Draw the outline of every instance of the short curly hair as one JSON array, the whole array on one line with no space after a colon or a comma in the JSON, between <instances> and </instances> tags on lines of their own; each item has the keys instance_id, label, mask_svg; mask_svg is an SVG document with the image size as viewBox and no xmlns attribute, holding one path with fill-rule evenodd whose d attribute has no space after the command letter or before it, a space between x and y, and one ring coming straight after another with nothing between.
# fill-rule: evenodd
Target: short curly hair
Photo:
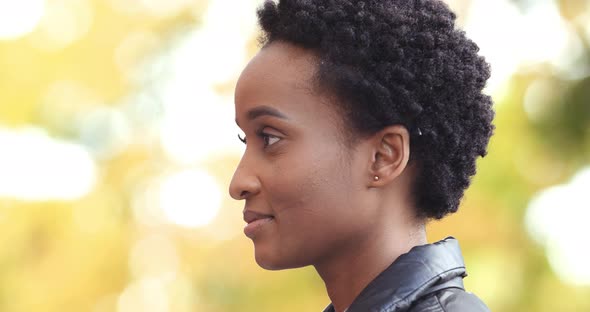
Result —
<instances>
[{"instance_id":1,"label":"short curly hair","mask_svg":"<svg viewBox=\"0 0 590 312\"><path fill-rule=\"evenodd\" d=\"M460 30L455 28L456 16L442 0L281 0L277 2L267 0L258 10L259 23L262 29L261 44L266 45L276 41L288 42L314 52L318 59L315 83L320 90L326 90L338 100L344 119L357 137L371 135L390 125L404 125L410 133L411 160L418 168L412 191L417 216L426 219L440 219L450 213L456 212L463 194L476 170L476 157L485 156L488 143L494 129L492 122L494 115L491 98L482 92L490 73L490 68L482 56L478 55L479 47Z\"/></svg>"}]
</instances>

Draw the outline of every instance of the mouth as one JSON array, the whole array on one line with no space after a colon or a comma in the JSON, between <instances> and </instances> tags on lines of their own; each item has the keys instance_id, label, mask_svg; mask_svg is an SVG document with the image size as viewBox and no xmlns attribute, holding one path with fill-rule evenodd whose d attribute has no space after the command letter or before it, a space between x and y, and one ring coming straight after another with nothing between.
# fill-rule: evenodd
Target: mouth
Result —
<instances>
[{"instance_id":1,"label":"mouth","mask_svg":"<svg viewBox=\"0 0 590 312\"><path fill-rule=\"evenodd\" d=\"M244 210L244 221L248 224L244 228L244 232L247 237L253 238L257 232L264 228L264 226L274 221L275 219L273 215L260 213L248 210Z\"/></svg>"},{"instance_id":2,"label":"mouth","mask_svg":"<svg viewBox=\"0 0 590 312\"><path fill-rule=\"evenodd\" d=\"M269 214L264 214L248 210L244 210L243 214L244 216L244 221L248 224L249 224L258 220L265 219L270 219L268 218L274 219L274 216Z\"/></svg>"}]
</instances>

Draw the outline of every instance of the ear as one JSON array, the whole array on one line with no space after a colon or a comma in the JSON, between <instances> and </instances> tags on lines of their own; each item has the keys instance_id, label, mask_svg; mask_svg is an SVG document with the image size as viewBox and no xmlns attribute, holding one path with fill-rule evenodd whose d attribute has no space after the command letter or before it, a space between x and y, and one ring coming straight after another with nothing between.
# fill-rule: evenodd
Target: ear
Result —
<instances>
[{"instance_id":1,"label":"ear","mask_svg":"<svg viewBox=\"0 0 590 312\"><path fill-rule=\"evenodd\" d=\"M410 154L410 138L408 130L404 126L398 125L394 125L385 128L377 133L374 137L372 150L372 154L370 166L370 180L371 186L376 187L382 186L388 184L402 174L408 163Z\"/></svg>"}]
</instances>

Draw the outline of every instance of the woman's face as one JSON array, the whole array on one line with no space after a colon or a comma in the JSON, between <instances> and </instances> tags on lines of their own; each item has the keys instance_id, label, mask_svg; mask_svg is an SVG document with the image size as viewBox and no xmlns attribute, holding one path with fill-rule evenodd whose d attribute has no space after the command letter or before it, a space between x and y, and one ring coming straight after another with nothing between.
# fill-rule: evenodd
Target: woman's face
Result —
<instances>
[{"instance_id":1,"label":"woman's face","mask_svg":"<svg viewBox=\"0 0 590 312\"><path fill-rule=\"evenodd\" d=\"M256 260L260 266L269 269L279 269L314 265L333 257L367 235L373 215L371 210L366 209L367 175L367 160L360 156L359 149L348 148L342 132L342 117L330 102L324 97L314 94L311 80L315 70L314 57L310 52L285 43L273 43L260 51L244 70L237 84L235 96L236 120L246 136L247 143L246 150L234 174L230 187L230 193L233 199L245 199L244 218L249 223L244 232L254 242Z\"/></svg>"}]
</instances>

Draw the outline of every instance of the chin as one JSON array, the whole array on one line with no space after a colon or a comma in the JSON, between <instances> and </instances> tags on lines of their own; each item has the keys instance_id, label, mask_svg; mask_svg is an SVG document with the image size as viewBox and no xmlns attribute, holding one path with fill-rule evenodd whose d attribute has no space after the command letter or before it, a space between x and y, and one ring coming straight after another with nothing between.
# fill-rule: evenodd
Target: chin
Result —
<instances>
[{"instance_id":1,"label":"chin","mask_svg":"<svg viewBox=\"0 0 590 312\"><path fill-rule=\"evenodd\" d=\"M263 253L259 251L255 251L255 259L257 264L262 268L266 270L274 270L272 271L290 269L303 267L308 264L301 263L295 259L287 259L280 257L275 254L269 254Z\"/></svg>"},{"instance_id":2,"label":"chin","mask_svg":"<svg viewBox=\"0 0 590 312\"><path fill-rule=\"evenodd\" d=\"M262 256L257 253L255 257L256 263L262 268L266 270L282 270L291 268L293 268L288 265L279 259L275 259L271 257Z\"/></svg>"}]
</instances>

